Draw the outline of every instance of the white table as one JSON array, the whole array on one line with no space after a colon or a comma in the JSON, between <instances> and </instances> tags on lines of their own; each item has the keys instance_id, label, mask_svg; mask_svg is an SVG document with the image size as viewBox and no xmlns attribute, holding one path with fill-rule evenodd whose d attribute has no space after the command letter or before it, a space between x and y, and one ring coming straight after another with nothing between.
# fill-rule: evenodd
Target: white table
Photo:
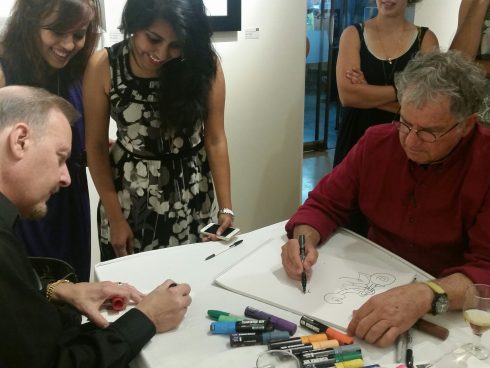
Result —
<instances>
[{"instance_id":1,"label":"white table","mask_svg":"<svg viewBox=\"0 0 490 368\"><path fill-rule=\"evenodd\" d=\"M95 268L95 276L97 280L110 280L130 283L143 292L148 292L168 278L191 284L193 301L184 320L177 330L157 335L145 346L141 353L132 363L132 367L145 368L203 368L207 367L220 368L242 367L249 368L255 367L255 361L258 354L267 348L261 345L235 348L229 347L229 336L211 335L209 331L210 320L207 316L207 309L223 310L233 314L243 315L245 307L250 305L298 324L297 336L313 333L299 326L300 316L241 295L229 291L212 284L217 275L231 266L255 249L271 239L286 238L283 222L238 236L244 243L208 261L204 261L206 256L224 249L227 246L220 242L213 242L194 244L141 253L97 264ZM450 312L444 316L432 317L433 321L449 328L451 332L448 339L444 342L418 331L414 331L414 355L417 363L437 358L471 339L471 333L464 321L460 312ZM380 349L361 342L365 363L378 363L385 367L394 367L394 347Z\"/></svg>"}]
</instances>

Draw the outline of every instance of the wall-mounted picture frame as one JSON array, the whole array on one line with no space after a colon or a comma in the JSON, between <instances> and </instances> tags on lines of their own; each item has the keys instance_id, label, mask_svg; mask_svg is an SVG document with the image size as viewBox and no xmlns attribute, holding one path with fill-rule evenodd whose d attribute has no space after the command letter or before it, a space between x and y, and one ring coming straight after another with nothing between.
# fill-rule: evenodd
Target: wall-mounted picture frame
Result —
<instances>
[{"instance_id":1,"label":"wall-mounted picture frame","mask_svg":"<svg viewBox=\"0 0 490 368\"><path fill-rule=\"evenodd\" d=\"M234 31L241 31L241 0L204 0L204 4L208 11L211 28L213 32Z\"/></svg>"}]
</instances>

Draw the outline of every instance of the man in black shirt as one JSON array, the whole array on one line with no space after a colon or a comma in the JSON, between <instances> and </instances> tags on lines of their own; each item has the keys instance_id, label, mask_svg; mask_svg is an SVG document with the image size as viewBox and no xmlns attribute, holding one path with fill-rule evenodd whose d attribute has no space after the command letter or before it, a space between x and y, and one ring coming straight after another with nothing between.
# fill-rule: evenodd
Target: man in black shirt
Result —
<instances>
[{"instance_id":1,"label":"man in black shirt","mask_svg":"<svg viewBox=\"0 0 490 368\"><path fill-rule=\"evenodd\" d=\"M41 290L41 284L28 259L22 243L15 236L13 228L18 217L39 218L47 212L46 201L57 189L70 185L70 178L66 165L71 149L71 124L78 115L68 102L43 90L30 87L11 86L0 89L0 367L14 368L35 367L126 367L155 333L171 330L181 322L191 301L190 288L187 284L176 285L169 279L146 296L127 284L108 282L71 284L64 279L49 285L46 293ZM115 296L121 296L127 301L132 300L136 306L110 325L99 312L101 304ZM86 315L92 322L80 325L80 314Z\"/></svg>"}]
</instances>

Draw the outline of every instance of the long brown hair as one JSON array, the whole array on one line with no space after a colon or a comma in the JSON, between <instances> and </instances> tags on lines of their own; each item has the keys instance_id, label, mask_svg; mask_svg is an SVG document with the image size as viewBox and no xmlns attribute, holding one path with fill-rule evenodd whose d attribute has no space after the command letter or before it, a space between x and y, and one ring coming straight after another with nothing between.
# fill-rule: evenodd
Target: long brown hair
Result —
<instances>
[{"instance_id":1,"label":"long brown hair","mask_svg":"<svg viewBox=\"0 0 490 368\"><path fill-rule=\"evenodd\" d=\"M127 0L123 11L120 29L127 39L135 32L145 29L157 20L165 20L171 25L182 45L182 58L168 62L162 66L159 77L160 83L160 94L159 98L160 116L165 128L190 134L197 125L207 120L208 114L208 100L212 84L216 76L216 66L218 57L211 42L211 31L202 0Z\"/></svg>"},{"instance_id":2,"label":"long brown hair","mask_svg":"<svg viewBox=\"0 0 490 368\"><path fill-rule=\"evenodd\" d=\"M20 84L46 88L55 93L60 92L52 89L51 68L40 55L38 44L39 32L42 22L54 13L57 14L55 21L48 25L43 24L42 28L48 28L55 32L66 33L91 19L88 25L84 47L78 52L60 72L61 80L65 88L75 80L81 78L89 57L95 50L99 34L100 20L99 16L100 12L98 0L17 0L14 5L1 42L1 57L2 67L7 78L7 84Z\"/></svg>"}]
</instances>

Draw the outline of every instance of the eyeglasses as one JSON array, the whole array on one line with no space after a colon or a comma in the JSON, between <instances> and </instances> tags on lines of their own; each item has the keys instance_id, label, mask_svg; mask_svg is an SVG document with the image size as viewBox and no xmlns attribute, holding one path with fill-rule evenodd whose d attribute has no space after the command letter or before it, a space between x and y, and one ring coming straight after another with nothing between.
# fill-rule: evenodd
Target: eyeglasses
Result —
<instances>
[{"instance_id":1,"label":"eyeglasses","mask_svg":"<svg viewBox=\"0 0 490 368\"><path fill-rule=\"evenodd\" d=\"M422 129L418 130L413 128L406 123L401 121L393 121L392 123L396 125L400 133L407 135L413 130L416 135L421 141L429 143L433 143L450 132L458 126L462 122L458 122L441 134L437 135L431 131Z\"/></svg>"}]
</instances>

